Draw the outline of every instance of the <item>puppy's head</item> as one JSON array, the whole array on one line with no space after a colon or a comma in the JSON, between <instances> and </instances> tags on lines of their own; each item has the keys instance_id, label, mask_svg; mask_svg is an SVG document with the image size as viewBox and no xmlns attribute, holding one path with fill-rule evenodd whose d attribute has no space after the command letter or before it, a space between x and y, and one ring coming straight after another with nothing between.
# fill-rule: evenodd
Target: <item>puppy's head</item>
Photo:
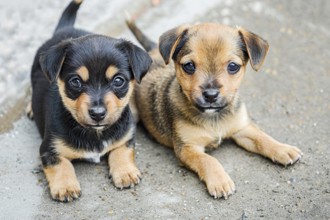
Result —
<instances>
[{"instance_id":1,"label":"puppy's head","mask_svg":"<svg viewBox=\"0 0 330 220\"><path fill-rule=\"evenodd\" d=\"M49 80L57 83L59 91L63 104L77 122L82 126L97 129L103 129L115 122L120 116L125 107L127 106L134 87L134 81L139 83L151 65L151 59L146 52L131 43L127 41L96 35L90 35L71 40L64 41L49 49L45 54L41 55L40 64L43 71Z\"/></svg>"},{"instance_id":2,"label":"puppy's head","mask_svg":"<svg viewBox=\"0 0 330 220\"><path fill-rule=\"evenodd\" d=\"M257 71L263 63L269 47L267 42L257 35L243 29L234 29L224 25L207 23L193 26L184 25L168 31L161 36L159 46L160 52L166 64L167 64L173 59L176 71L176 76L184 94L191 103L200 111L209 113L218 112L225 107L235 102L235 98L245 72L246 66L249 60L253 69Z\"/></svg>"}]
</instances>

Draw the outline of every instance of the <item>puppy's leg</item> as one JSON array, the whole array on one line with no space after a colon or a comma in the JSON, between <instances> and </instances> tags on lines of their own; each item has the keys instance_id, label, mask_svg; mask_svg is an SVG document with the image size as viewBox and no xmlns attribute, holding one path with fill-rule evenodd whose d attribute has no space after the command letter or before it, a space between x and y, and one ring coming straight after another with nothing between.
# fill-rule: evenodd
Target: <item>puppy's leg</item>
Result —
<instances>
[{"instance_id":1,"label":"puppy's leg","mask_svg":"<svg viewBox=\"0 0 330 220\"><path fill-rule=\"evenodd\" d=\"M302 152L296 147L281 143L277 141L265 133L261 130L254 124L250 123L249 125L235 133L232 137L236 142L238 144L247 150L264 156L269 158L275 162L278 162L284 165L292 164L299 160L302 156Z\"/></svg>"},{"instance_id":2,"label":"puppy's leg","mask_svg":"<svg viewBox=\"0 0 330 220\"><path fill-rule=\"evenodd\" d=\"M48 181L52 198L59 201L64 202L69 202L77 198L81 195L81 189L75 173L74 168L71 162L67 159L63 157L58 157L57 163L50 165L44 166L43 170L45 174ZM42 159L45 160L45 158Z\"/></svg>"},{"instance_id":3,"label":"puppy's leg","mask_svg":"<svg viewBox=\"0 0 330 220\"><path fill-rule=\"evenodd\" d=\"M181 162L185 164L188 168L196 172L201 180L205 182L209 193L215 198L219 198L223 196L226 200L229 195L233 194L235 190L235 186L233 182L220 163L213 157L209 155L204 152L204 147L191 146L185 145L178 151L178 147L175 146L175 151Z\"/></svg>"},{"instance_id":4,"label":"puppy's leg","mask_svg":"<svg viewBox=\"0 0 330 220\"><path fill-rule=\"evenodd\" d=\"M30 101L27 106L25 111L27 115L30 120L33 120L33 113L32 106L32 102Z\"/></svg>"},{"instance_id":5,"label":"puppy's leg","mask_svg":"<svg viewBox=\"0 0 330 220\"><path fill-rule=\"evenodd\" d=\"M111 151L108 158L108 161L110 169L110 174L112 177L113 182L116 187L122 189L127 187L131 187L139 183L140 182L141 174L137 167L136 167L134 159L134 152L133 147L128 147L125 145L123 145Z\"/></svg>"}]
</instances>

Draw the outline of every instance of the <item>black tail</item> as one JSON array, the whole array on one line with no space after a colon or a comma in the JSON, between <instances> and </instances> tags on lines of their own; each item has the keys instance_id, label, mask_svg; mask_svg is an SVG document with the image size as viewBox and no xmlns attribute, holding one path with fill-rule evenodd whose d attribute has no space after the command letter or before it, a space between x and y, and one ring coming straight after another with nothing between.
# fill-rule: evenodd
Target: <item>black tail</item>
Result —
<instances>
[{"instance_id":1,"label":"black tail","mask_svg":"<svg viewBox=\"0 0 330 220\"><path fill-rule=\"evenodd\" d=\"M76 19L76 15L81 3L82 3L83 0L72 0L71 2L66 8L63 12L61 17L56 28L54 33L55 33L59 30L65 27L73 27L74 24Z\"/></svg>"},{"instance_id":2,"label":"black tail","mask_svg":"<svg viewBox=\"0 0 330 220\"><path fill-rule=\"evenodd\" d=\"M136 25L133 19L127 18L126 21L126 23L129 28L139 42L144 48L148 52L157 47L157 44L148 38Z\"/></svg>"}]
</instances>

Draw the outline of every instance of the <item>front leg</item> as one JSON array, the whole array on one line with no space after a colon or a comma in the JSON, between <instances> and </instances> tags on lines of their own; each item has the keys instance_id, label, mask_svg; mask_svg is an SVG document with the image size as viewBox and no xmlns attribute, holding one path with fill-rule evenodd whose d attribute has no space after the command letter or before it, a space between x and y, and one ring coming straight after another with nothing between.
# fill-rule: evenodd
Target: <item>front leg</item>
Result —
<instances>
[{"instance_id":1,"label":"front leg","mask_svg":"<svg viewBox=\"0 0 330 220\"><path fill-rule=\"evenodd\" d=\"M63 157L56 158L56 163L45 165L43 165L43 170L48 181L51 195L53 199L58 201L65 202L69 202L73 200L78 198L81 194L81 190L80 185L77 179L73 166L69 160ZM47 160L44 156L42 159L43 161Z\"/></svg>"},{"instance_id":2,"label":"front leg","mask_svg":"<svg viewBox=\"0 0 330 220\"><path fill-rule=\"evenodd\" d=\"M193 171L197 173L200 179L205 182L208 190L209 194L215 198L219 198L223 197L227 199L229 195L233 194L235 190L235 186L233 182L222 166L217 159L209 155L204 152L204 147L201 147L185 145L182 147L174 146L175 150L177 156L183 164Z\"/></svg>"},{"instance_id":3,"label":"front leg","mask_svg":"<svg viewBox=\"0 0 330 220\"><path fill-rule=\"evenodd\" d=\"M235 141L238 144L247 150L264 156L270 158L272 161L281 163L282 165L286 165L293 164L301 158L302 154L301 150L296 147L281 143L277 141L258 128L255 124L251 123L245 127L234 134L232 137Z\"/></svg>"},{"instance_id":4,"label":"front leg","mask_svg":"<svg viewBox=\"0 0 330 220\"><path fill-rule=\"evenodd\" d=\"M108 159L108 161L110 169L110 174L112 178L113 182L116 187L121 189L129 187L132 187L140 182L141 176L141 174L137 167L136 167L134 159L134 151L133 146L127 147L126 144L117 148L116 148L110 152Z\"/></svg>"}]
</instances>

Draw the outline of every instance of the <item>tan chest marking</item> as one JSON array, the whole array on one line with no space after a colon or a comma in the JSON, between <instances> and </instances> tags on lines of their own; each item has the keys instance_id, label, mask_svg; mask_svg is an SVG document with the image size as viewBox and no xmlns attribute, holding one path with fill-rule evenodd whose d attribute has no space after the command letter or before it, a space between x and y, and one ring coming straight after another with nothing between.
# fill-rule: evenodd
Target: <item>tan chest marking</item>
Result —
<instances>
[{"instance_id":1,"label":"tan chest marking","mask_svg":"<svg viewBox=\"0 0 330 220\"><path fill-rule=\"evenodd\" d=\"M71 147L61 139L55 139L53 143L54 143L54 147L59 155L66 158L70 160L77 159L83 159L91 162L98 163L100 162L100 158L106 154L114 149L124 145L131 139L134 131L133 128L128 131L124 137L119 140L115 142L109 141L103 141L104 148L101 152L95 151L87 151L77 150L73 147Z\"/></svg>"},{"instance_id":2,"label":"tan chest marking","mask_svg":"<svg viewBox=\"0 0 330 220\"><path fill-rule=\"evenodd\" d=\"M227 138L231 137L234 133L238 131L244 127L249 123L249 120L244 103L239 111L235 115L229 116L224 119L217 121L206 121L202 124L199 125L195 125L189 122L181 120L175 123L175 128L176 126L176 131L180 138L185 144L199 146L204 147L208 146L209 147L218 147L220 144L223 138Z\"/></svg>"}]
</instances>

